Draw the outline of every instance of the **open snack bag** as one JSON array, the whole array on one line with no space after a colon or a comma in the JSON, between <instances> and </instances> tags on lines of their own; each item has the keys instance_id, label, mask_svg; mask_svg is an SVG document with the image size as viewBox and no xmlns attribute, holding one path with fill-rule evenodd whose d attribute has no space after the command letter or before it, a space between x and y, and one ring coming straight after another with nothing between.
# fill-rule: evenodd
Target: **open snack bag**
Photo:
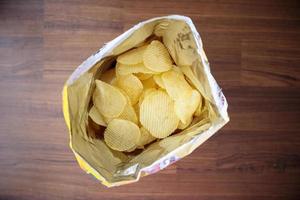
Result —
<instances>
[{"instance_id":1,"label":"open snack bag","mask_svg":"<svg viewBox=\"0 0 300 200\"><path fill-rule=\"evenodd\" d=\"M200 37L190 18L183 16L174 15L156 18L138 24L110 42L81 64L68 79L63 90L63 110L65 119L70 135L70 145L81 168L95 177L108 187L121 185L138 181L140 177L157 172L189 154L229 121L227 110L228 105L224 96L217 84L210 71L209 64L203 49Z\"/></svg>"}]
</instances>

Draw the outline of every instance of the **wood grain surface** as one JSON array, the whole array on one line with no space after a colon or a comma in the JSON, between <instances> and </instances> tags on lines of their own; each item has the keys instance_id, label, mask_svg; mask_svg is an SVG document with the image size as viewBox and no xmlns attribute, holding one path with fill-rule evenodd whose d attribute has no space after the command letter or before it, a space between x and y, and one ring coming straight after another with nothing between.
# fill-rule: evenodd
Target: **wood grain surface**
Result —
<instances>
[{"instance_id":1,"label":"wood grain surface","mask_svg":"<svg viewBox=\"0 0 300 200\"><path fill-rule=\"evenodd\" d=\"M182 199L186 200L197 199L205 200L212 199L232 200L263 199L300 199L300 193L300 19L300 3L296 0L248 0L215 0L211 1L177 0L173 1L153 0L149 1L89 0L0 0L0 199L18 199L22 200L49 199L139 199ZM61 93L64 82L77 66L106 42L111 40L138 22L149 18L169 14L182 14L191 17L200 33L213 73L229 102L230 123L190 155L164 170L156 174L144 178L137 183L108 189L80 169L68 145L68 135L61 109Z\"/></svg>"}]
</instances>

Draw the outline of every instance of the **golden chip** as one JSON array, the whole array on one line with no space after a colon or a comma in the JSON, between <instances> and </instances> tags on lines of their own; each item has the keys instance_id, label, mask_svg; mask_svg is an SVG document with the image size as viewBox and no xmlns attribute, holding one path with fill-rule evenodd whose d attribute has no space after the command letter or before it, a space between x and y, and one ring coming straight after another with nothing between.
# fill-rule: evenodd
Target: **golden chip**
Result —
<instances>
[{"instance_id":1,"label":"golden chip","mask_svg":"<svg viewBox=\"0 0 300 200\"><path fill-rule=\"evenodd\" d=\"M143 46L136 48L132 50L126 52L117 57L117 62L127 65L133 65L144 62L143 61L143 55L147 47L148 46Z\"/></svg>"},{"instance_id":2,"label":"golden chip","mask_svg":"<svg viewBox=\"0 0 300 200\"><path fill-rule=\"evenodd\" d=\"M113 119L107 126L107 127L104 133L104 139L107 145L111 148L115 150L122 151L126 151L132 148L136 145L140 138L140 132L139 127L135 124L127 120L119 119Z\"/></svg>"},{"instance_id":3,"label":"golden chip","mask_svg":"<svg viewBox=\"0 0 300 200\"><path fill-rule=\"evenodd\" d=\"M138 101L141 94L143 90L143 85L141 81L135 76L131 74L124 76L119 76L117 79L117 86L123 90L129 97L132 105L136 104Z\"/></svg>"},{"instance_id":4,"label":"golden chip","mask_svg":"<svg viewBox=\"0 0 300 200\"><path fill-rule=\"evenodd\" d=\"M130 103L129 101L128 103L125 107L123 112L122 112L120 116L118 116L119 119L123 119L128 120L136 124L138 124L138 120L137 115L133 107Z\"/></svg>"},{"instance_id":5,"label":"golden chip","mask_svg":"<svg viewBox=\"0 0 300 200\"><path fill-rule=\"evenodd\" d=\"M200 100L200 95L198 91L193 89L188 96L183 96L175 100L175 112L177 116L183 124L189 123L188 122L188 121L193 115L199 104Z\"/></svg>"},{"instance_id":6,"label":"golden chip","mask_svg":"<svg viewBox=\"0 0 300 200\"><path fill-rule=\"evenodd\" d=\"M144 90L146 89L153 88L157 88L157 86L153 78L153 77L150 78L142 81L142 82Z\"/></svg>"},{"instance_id":7,"label":"golden chip","mask_svg":"<svg viewBox=\"0 0 300 200\"><path fill-rule=\"evenodd\" d=\"M131 148L127 150L125 151L127 152L133 152L136 148L136 146L135 146Z\"/></svg>"},{"instance_id":8,"label":"golden chip","mask_svg":"<svg viewBox=\"0 0 300 200\"><path fill-rule=\"evenodd\" d=\"M143 148L144 145L148 144L156 139L156 138L152 136L148 130L143 127L140 128L140 132L141 134L140 139L137 144L138 148Z\"/></svg>"},{"instance_id":9,"label":"golden chip","mask_svg":"<svg viewBox=\"0 0 300 200\"><path fill-rule=\"evenodd\" d=\"M161 74L157 74L153 76L153 78L156 84L163 89L165 89L165 86L161 77Z\"/></svg>"},{"instance_id":10,"label":"golden chip","mask_svg":"<svg viewBox=\"0 0 300 200\"><path fill-rule=\"evenodd\" d=\"M119 116L123 111L127 102L125 97L117 88L106 83L102 81L96 80L96 88L94 92L93 99L94 104L99 112L105 117L111 118Z\"/></svg>"},{"instance_id":11,"label":"golden chip","mask_svg":"<svg viewBox=\"0 0 300 200\"><path fill-rule=\"evenodd\" d=\"M121 89L119 89L122 94L126 97L127 101L127 103L123 111L119 116L111 118L104 117L105 122L108 123L112 120L116 118L121 119L127 120L132 122L136 124L138 124L139 120L136 112L134 108L131 104L131 101L127 94Z\"/></svg>"},{"instance_id":12,"label":"golden chip","mask_svg":"<svg viewBox=\"0 0 300 200\"><path fill-rule=\"evenodd\" d=\"M152 74L138 73L134 75L136 75L140 80L145 80L150 78L154 75Z\"/></svg>"},{"instance_id":13,"label":"golden chip","mask_svg":"<svg viewBox=\"0 0 300 200\"><path fill-rule=\"evenodd\" d=\"M145 97L140 107L140 121L143 126L151 133L151 135L157 138L164 138L170 135L177 128L179 120L175 113L174 108L174 102L167 93L161 90L158 90L151 93Z\"/></svg>"},{"instance_id":14,"label":"golden chip","mask_svg":"<svg viewBox=\"0 0 300 200\"><path fill-rule=\"evenodd\" d=\"M188 127L191 123L193 119L192 115L187 121L186 123L182 123L181 120L178 125L178 129L181 129L182 130Z\"/></svg>"},{"instance_id":15,"label":"golden chip","mask_svg":"<svg viewBox=\"0 0 300 200\"><path fill-rule=\"evenodd\" d=\"M116 74L117 76L122 75L126 75L134 73L139 73L152 74L157 73L145 67L143 63L139 63L134 65L126 65L119 63L117 63L116 66Z\"/></svg>"},{"instance_id":16,"label":"golden chip","mask_svg":"<svg viewBox=\"0 0 300 200\"><path fill-rule=\"evenodd\" d=\"M100 80L107 83L112 84L112 82L115 78L116 77L115 68L111 69L110 69L106 71L102 74L101 73Z\"/></svg>"},{"instance_id":17,"label":"golden chip","mask_svg":"<svg viewBox=\"0 0 300 200\"><path fill-rule=\"evenodd\" d=\"M103 126L107 126L106 122L105 122L104 118L101 114L94 105L90 110L89 113L90 118L97 124Z\"/></svg>"},{"instance_id":18,"label":"golden chip","mask_svg":"<svg viewBox=\"0 0 300 200\"><path fill-rule=\"evenodd\" d=\"M172 67L172 61L167 49L166 48L160 41L155 40L151 42L146 49L143 55L143 60L145 67L146 67L151 70L157 72L164 72L170 70Z\"/></svg>"},{"instance_id":19,"label":"golden chip","mask_svg":"<svg viewBox=\"0 0 300 200\"><path fill-rule=\"evenodd\" d=\"M190 85L187 82L184 77L184 75L173 68L173 69L169 71L162 74L161 77L162 79L167 92L173 100L176 100L181 97L187 95L185 94L189 94L192 89Z\"/></svg>"},{"instance_id":20,"label":"golden chip","mask_svg":"<svg viewBox=\"0 0 300 200\"><path fill-rule=\"evenodd\" d=\"M204 89L201 83L201 82L195 74L198 74L195 72L193 72L197 70L197 66L191 68L190 66L183 66L179 68L181 69L181 70L187 78L188 81L189 79L189 83L195 88L199 91L204 98L208 99L208 97L204 91ZM191 69L193 68L193 70Z\"/></svg>"},{"instance_id":21,"label":"golden chip","mask_svg":"<svg viewBox=\"0 0 300 200\"><path fill-rule=\"evenodd\" d=\"M157 90L154 88L148 88L144 90L139 99L138 105L140 106L142 103L145 97L151 93L152 92Z\"/></svg>"}]
</instances>

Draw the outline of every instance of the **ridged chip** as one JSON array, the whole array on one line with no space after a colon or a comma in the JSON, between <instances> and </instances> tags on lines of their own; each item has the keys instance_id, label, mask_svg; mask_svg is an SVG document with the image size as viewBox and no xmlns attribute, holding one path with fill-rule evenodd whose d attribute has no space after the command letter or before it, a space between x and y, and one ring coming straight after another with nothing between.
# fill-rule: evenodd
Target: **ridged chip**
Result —
<instances>
[{"instance_id":1,"label":"ridged chip","mask_svg":"<svg viewBox=\"0 0 300 200\"><path fill-rule=\"evenodd\" d=\"M107 126L107 125L104 118L100 112L99 112L95 106L94 106L90 109L89 114L90 118L97 124L103 126Z\"/></svg>"},{"instance_id":2,"label":"ridged chip","mask_svg":"<svg viewBox=\"0 0 300 200\"><path fill-rule=\"evenodd\" d=\"M156 91L156 88L148 88L144 90L139 99L138 105L140 106L142 103L145 97L151 93L151 92Z\"/></svg>"},{"instance_id":3,"label":"ridged chip","mask_svg":"<svg viewBox=\"0 0 300 200\"><path fill-rule=\"evenodd\" d=\"M191 123L193 119L192 115L187 121L186 123L182 123L181 120L178 125L178 129L182 130L188 127Z\"/></svg>"},{"instance_id":4,"label":"ridged chip","mask_svg":"<svg viewBox=\"0 0 300 200\"><path fill-rule=\"evenodd\" d=\"M140 128L140 132L141 134L140 139L137 144L138 148L143 148L144 146L144 145L148 144L153 141L157 139L156 138L152 136L148 130L143 127Z\"/></svg>"},{"instance_id":5,"label":"ridged chip","mask_svg":"<svg viewBox=\"0 0 300 200\"><path fill-rule=\"evenodd\" d=\"M135 147L140 138L140 131L139 127L135 124L127 120L119 119L114 119L108 123L107 127L104 133L104 139L107 145L111 148L118 151L125 151L129 150L134 147Z\"/></svg>"},{"instance_id":6,"label":"ridged chip","mask_svg":"<svg viewBox=\"0 0 300 200\"><path fill-rule=\"evenodd\" d=\"M93 95L93 102L99 112L105 117L111 118L119 116L123 111L127 102L126 98L117 88L97 79L96 82L96 88Z\"/></svg>"},{"instance_id":7,"label":"ridged chip","mask_svg":"<svg viewBox=\"0 0 300 200\"><path fill-rule=\"evenodd\" d=\"M165 91L158 90L151 93L145 97L140 107L140 121L143 126L151 133L151 135L157 138L164 138L168 136L174 132L178 125L179 120L175 113L174 108L174 102Z\"/></svg>"},{"instance_id":8,"label":"ridged chip","mask_svg":"<svg viewBox=\"0 0 300 200\"><path fill-rule=\"evenodd\" d=\"M173 69L169 71L162 74L161 77L162 79L167 92L173 100L177 101L176 100L181 97L184 96L192 90L191 86L188 84L184 77L184 75L173 68Z\"/></svg>"},{"instance_id":9,"label":"ridged chip","mask_svg":"<svg viewBox=\"0 0 300 200\"><path fill-rule=\"evenodd\" d=\"M159 41L157 40L155 40L151 42L146 49L143 55L143 60L145 67L153 71L158 72L164 72L170 70L172 67L172 61L168 51L164 45Z\"/></svg>"},{"instance_id":10,"label":"ridged chip","mask_svg":"<svg viewBox=\"0 0 300 200\"><path fill-rule=\"evenodd\" d=\"M127 100L127 104L126 104L124 109L122 113L118 116L113 118L110 118L104 117L105 122L108 123L112 120L116 118L121 119L127 120L132 122L136 124L138 124L139 120L136 112L134 108L131 104L131 101L127 94L121 89L119 89L121 93L125 96Z\"/></svg>"},{"instance_id":11,"label":"ridged chip","mask_svg":"<svg viewBox=\"0 0 300 200\"><path fill-rule=\"evenodd\" d=\"M132 105L136 104L138 101L141 94L143 90L143 85L141 81L135 76L131 74L124 76L119 76L116 83L118 87L122 89L129 97Z\"/></svg>"},{"instance_id":12,"label":"ridged chip","mask_svg":"<svg viewBox=\"0 0 300 200\"><path fill-rule=\"evenodd\" d=\"M144 62L143 61L143 55L147 47L146 45L131 50L124 53L118 56L117 61L118 62L127 65L133 65Z\"/></svg>"},{"instance_id":13,"label":"ridged chip","mask_svg":"<svg viewBox=\"0 0 300 200\"><path fill-rule=\"evenodd\" d=\"M136 113L133 107L129 102L125 107L124 110L118 118L128 120L136 124L138 124L138 118Z\"/></svg>"},{"instance_id":14,"label":"ridged chip","mask_svg":"<svg viewBox=\"0 0 300 200\"><path fill-rule=\"evenodd\" d=\"M186 95L176 99L175 104L175 112L177 116L183 124L187 124L189 119L192 117L199 104L201 96L200 95L198 91L193 89L190 93L189 95Z\"/></svg>"},{"instance_id":15,"label":"ridged chip","mask_svg":"<svg viewBox=\"0 0 300 200\"><path fill-rule=\"evenodd\" d=\"M126 65L119 63L117 63L116 66L116 74L117 76L122 75L126 75L136 73L153 74L157 73L151 70L145 67L143 63L139 63L134 65Z\"/></svg>"},{"instance_id":16,"label":"ridged chip","mask_svg":"<svg viewBox=\"0 0 300 200\"><path fill-rule=\"evenodd\" d=\"M153 74L139 73L134 74L137 76L135 77L137 77L141 80L145 80L150 78L154 75Z\"/></svg>"}]
</instances>

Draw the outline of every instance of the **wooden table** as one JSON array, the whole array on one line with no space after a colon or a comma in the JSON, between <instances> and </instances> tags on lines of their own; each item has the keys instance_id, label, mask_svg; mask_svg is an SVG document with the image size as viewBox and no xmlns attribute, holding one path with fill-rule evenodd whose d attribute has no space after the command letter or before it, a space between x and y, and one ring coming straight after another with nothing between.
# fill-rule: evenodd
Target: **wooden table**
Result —
<instances>
[{"instance_id":1,"label":"wooden table","mask_svg":"<svg viewBox=\"0 0 300 200\"><path fill-rule=\"evenodd\" d=\"M229 199L298 199L300 195L300 53L300 2L291 0L277 1L268 0L262 1L256 0L184 1L180 0L172 1L155 0L145 1L89 0L85 1L37 0L1 0L0 5L0 199L52 199L188 199ZM201 35L213 74L222 88L229 102L230 123L189 156L157 174L146 177L134 184L108 189L80 169L68 145L68 136L61 109L61 93L64 81L79 64L103 45L140 21L157 16L169 14L183 14L191 17Z\"/></svg>"}]
</instances>

